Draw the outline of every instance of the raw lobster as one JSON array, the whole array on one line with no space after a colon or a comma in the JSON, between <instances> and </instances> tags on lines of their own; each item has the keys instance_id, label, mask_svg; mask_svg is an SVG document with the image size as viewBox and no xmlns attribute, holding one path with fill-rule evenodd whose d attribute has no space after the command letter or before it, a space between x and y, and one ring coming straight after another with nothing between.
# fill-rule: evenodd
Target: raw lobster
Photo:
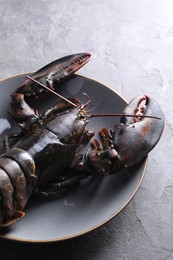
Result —
<instances>
[{"instance_id":1,"label":"raw lobster","mask_svg":"<svg viewBox=\"0 0 173 260\"><path fill-rule=\"evenodd\" d=\"M12 95L11 106L11 113L15 118L22 131L19 139L12 148L9 149L8 138L6 138L5 144L6 151L0 158L0 199L1 203L0 212L0 227L8 226L25 215L23 210L32 192L35 191L46 196L61 194L72 187L82 179L98 174L104 175L109 175L115 173L124 167L130 167L142 161L159 140L163 130L164 124L164 116L159 106L154 99L146 95L134 98L125 109L121 117L120 123L114 127L114 129L109 131L103 127L99 132L100 136L100 140L92 139L94 133L86 128L87 123L93 118L101 115L94 115L87 112L86 109L88 102L82 105L78 99L67 99L60 101L41 115L27 104L26 97L30 98L44 96L48 90L54 91L54 83L70 76L82 66L90 59L90 54L83 54L71 55L51 63L32 75L32 77L27 79ZM78 154L79 147L91 141L91 148L86 153Z\"/></svg>"}]
</instances>

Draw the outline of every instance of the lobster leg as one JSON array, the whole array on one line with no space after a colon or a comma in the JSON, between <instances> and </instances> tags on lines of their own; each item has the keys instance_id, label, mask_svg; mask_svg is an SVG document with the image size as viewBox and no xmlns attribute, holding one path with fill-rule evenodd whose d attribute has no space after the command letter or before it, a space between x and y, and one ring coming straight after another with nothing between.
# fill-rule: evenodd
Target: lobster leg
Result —
<instances>
[{"instance_id":1,"label":"lobster leg","mask_svg":"<svg viewBox=\"0 0 173 260\"><path fill-rule=\"evenodd\" d=\"M43 196L49 197L54 196L61 195L73 188L79 183L79 181L88 177L88 174L83 172L82 172L79 174L77 176L75 172L68 175L60 176L56 181L52 182L50 182L44 190L42 190L36 189L36 192Z\"/></svg>"},{"instance_id":2,"label":"lobster leg","mask_svg":"<svg viewBox=\"0 0 173 260\"><path fill-rule=\"evenodd\" d=\"M110 133L108 132L106 128L102 128L99 132L100 140L102 141L99 141L95 139L91 141L91 148L86 154L78 155L76 156L72 166L73 171L74 170L87 172L91 175L98 173L104 176L110 175L111 174L112 162L115 161L119 160L117 151L114 149L112 144L111 137Z\"/></svg>"},{"instance_id":3,"label":"lobster leg","mask_svg":"<svg viewBox=\"0 0 173 260\"><path fill-rule=\"evenodd\" d=\"M35 123L37 124L49 117L49 120L51 120L52 116L57 116L57 113L59 113L67 109L73 108L71 104L63 100L56 103L56 105L47 110L43 115L39 115L38 112L33 110L26 102L24 98L24 95L19 93L12 94L11 107L10 113L16 120L23 133L28 131L33 125ZM69 100L74 103L77 107L80 103L79 99L70 98ZM5 143L7 149L8 146L8 141L6 138Z\"/></svg>"},{"instance_id":4,"label":"lobster leg","mask_svg":"<svg viewBox=\"0 0 173 260\"><path fill-rule=\"evenodd\" d=\"M108 132L106 128L102 128L101 130L100 128L99 134L101 142L95 140L91 143L92 149L90 153L88 153L87 159L90 163L91 161L91 165L94 165L95 170L102 175L106 176L111 174L111 170L112 162L118 160L118 154L113 145L112 142L110 133Z\"/></svg>"},{"instance_id":5,"label":"lobster leg","mask_svg":"<svg viewBox=\"0 0 173 260\"><path fill-rule=\"evenodd\" d=\"M38 121L39 117L37 111L35 111L25 102L24 95L20 93L13 93L11 96L11 109L9 112L16 120L19 126L22 130L24 132L26 131L29 126L33 123Z\"/></svg>"},{"instance_id":6,"label":"lobster leg","mask_svg":"<svg viewBox=\"0 0 173 260\"><path fill-rule=\"evenodd\" d=\"M9 151L10 149L10 141L11 139L15 139L19 138L23 136L23 133L21 132L19 133L7 135L4 136L2 142L3 142L4 150L5 153Z\"/></svg>"}]
</instances>

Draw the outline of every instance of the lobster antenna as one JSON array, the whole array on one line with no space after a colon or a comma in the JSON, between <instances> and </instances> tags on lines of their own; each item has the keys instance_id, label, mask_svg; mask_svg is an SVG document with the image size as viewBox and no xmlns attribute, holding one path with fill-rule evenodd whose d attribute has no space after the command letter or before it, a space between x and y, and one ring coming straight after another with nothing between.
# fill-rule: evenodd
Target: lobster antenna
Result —
<instances>
[{"instance_id":1,"label":"lobster antenna","mask_svg":"<svg viewBox=\"0 0 173 260\"><path fill-rule=\"evenodd\" d=\"M72 106L77 107L77 105L64 97L53 90L49 88L40 82L31 77L27 75L26 77L32 81L38 84L47 90L51 92L55 95L67 102L71 104Z\"/></svg>"},{"instance_id":2,"label":"lobster antenna","mask_svg":"<svg viewBox=\"0 0 173 260\"><path fill-rule=\"evenodd\" d=\"M85 108L91 101L87 93L83 92L83 96L84 94L86 96L88 100L87 101L83 106Z\"/></svg>"},{"instance_id":3,"label":"lobster antenna","mask_svg":"<svg viewBox=\"0 0 173 260\"><path fill-rule=\"evenodd\" d=\"M150 118L157 119L161 120L161 118L155 116L143 115L138 115L140 116L130 114L124 115L126 114L92 114L91 116L90 114L90 118L103 117L128 117L145 118ZM77 105L64 97L53 90L49 88L40 82L36 80L28 75L26 77L32 81L38 84L47 90L51 92L55 95L67 102L71 104L72 106L77 107ZM90 102L90 100L88 100L86 104L84 106ZM82 93L87 96L89 96L85 93Z\"/></svg>"},{"instance_id":4,"label":"lobster antenna","mask_svg":"<svg viewBox=\"0 0 173 260\"><path fill-rule=\"evenodd\" d=\"M91 117L89 118L104 117L127 117L142 118L149 118L161 120L161 118L155 116L145 115L140 115L124 114L93 114L89 116Z\"/></svg>"}]
</instances>

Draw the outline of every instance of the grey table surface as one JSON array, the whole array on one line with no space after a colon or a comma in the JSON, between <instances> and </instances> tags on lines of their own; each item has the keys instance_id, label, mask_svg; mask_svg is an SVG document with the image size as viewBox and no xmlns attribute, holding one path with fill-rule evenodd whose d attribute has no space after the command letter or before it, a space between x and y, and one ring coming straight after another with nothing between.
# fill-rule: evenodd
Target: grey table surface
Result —
<instances>
[{"instance_id":1,"label":"grey table surface","mask_svg":"<svg viewBox=\"0 0 173 260\"><path fill-rule=\"evenodd\" d=\"M123 259L144 260L173 259L173 176L172 172L173 164L172 154L173 136L173 121L172 117L173 101L173 1L167 0L135 0L131 1L125 0L65 0L36 0L25 1L19 0L0 0L0 77L2 78L28 71L34 71L53 60L69 54L81 52L90 52L93 56L91 61L80 70L80 74L88 76L109 86L118 92L129 102L134 96L146 93L152 95L160 104L165 114L166 120L164 133L159 143L149 156L147 171L141 186L135 197L121 213L108 223L98 229L80 237L60 243L44 244L27 244L0 239L0 259L61 259L70 259L119 260Z\"/></svg>"}]
</instances>

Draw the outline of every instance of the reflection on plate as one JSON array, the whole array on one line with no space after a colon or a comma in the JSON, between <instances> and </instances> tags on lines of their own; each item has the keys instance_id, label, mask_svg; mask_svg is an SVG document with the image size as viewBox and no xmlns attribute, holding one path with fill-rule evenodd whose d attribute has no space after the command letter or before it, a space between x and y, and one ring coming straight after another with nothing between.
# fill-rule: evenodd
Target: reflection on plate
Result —
<instances>
[{"instance_id":1,"label":"reflection on plate","mask_svg":"<svg viewBox=\"0 0 173 260\"><path fill-rule=\"evenodd\" d=\"M136 167L130 170L122 171L114 176L89 178L82 181L75 189L70 191L60 198L46 199L41 198L35 195L30 198L26 208L26 216L10 227L1 231L0 236L15 240L30 242L46 242L63 240L81 235L97 228L111 219L119 213L130 201L138 190L145 173L146 165L146 160ZM121 113L125 107L126 103L119 95L104 85L96 81L76 74L74 77L59 86L58 92L65 97L76 97L86 103L86 97L83 93L87 93L91 100L90 104L90 108L95 107L94 113ZM0 100L1 98L0 122L4 122L4 128L1 129L1 133L8 128L7 132L20 132L15 123L8 113L10 102L10 94L25 80L25 74L23 74L0 81ZM107 127L109 130L119 119L117 118L92 118L87 128L93 129L97 133L101 127ZM57 98L51 94L32 105L37 107L40 112L45 110L56 102ZM0 152L2 153L3 150L1 145Z\"/></svg>"}]
</instances>

